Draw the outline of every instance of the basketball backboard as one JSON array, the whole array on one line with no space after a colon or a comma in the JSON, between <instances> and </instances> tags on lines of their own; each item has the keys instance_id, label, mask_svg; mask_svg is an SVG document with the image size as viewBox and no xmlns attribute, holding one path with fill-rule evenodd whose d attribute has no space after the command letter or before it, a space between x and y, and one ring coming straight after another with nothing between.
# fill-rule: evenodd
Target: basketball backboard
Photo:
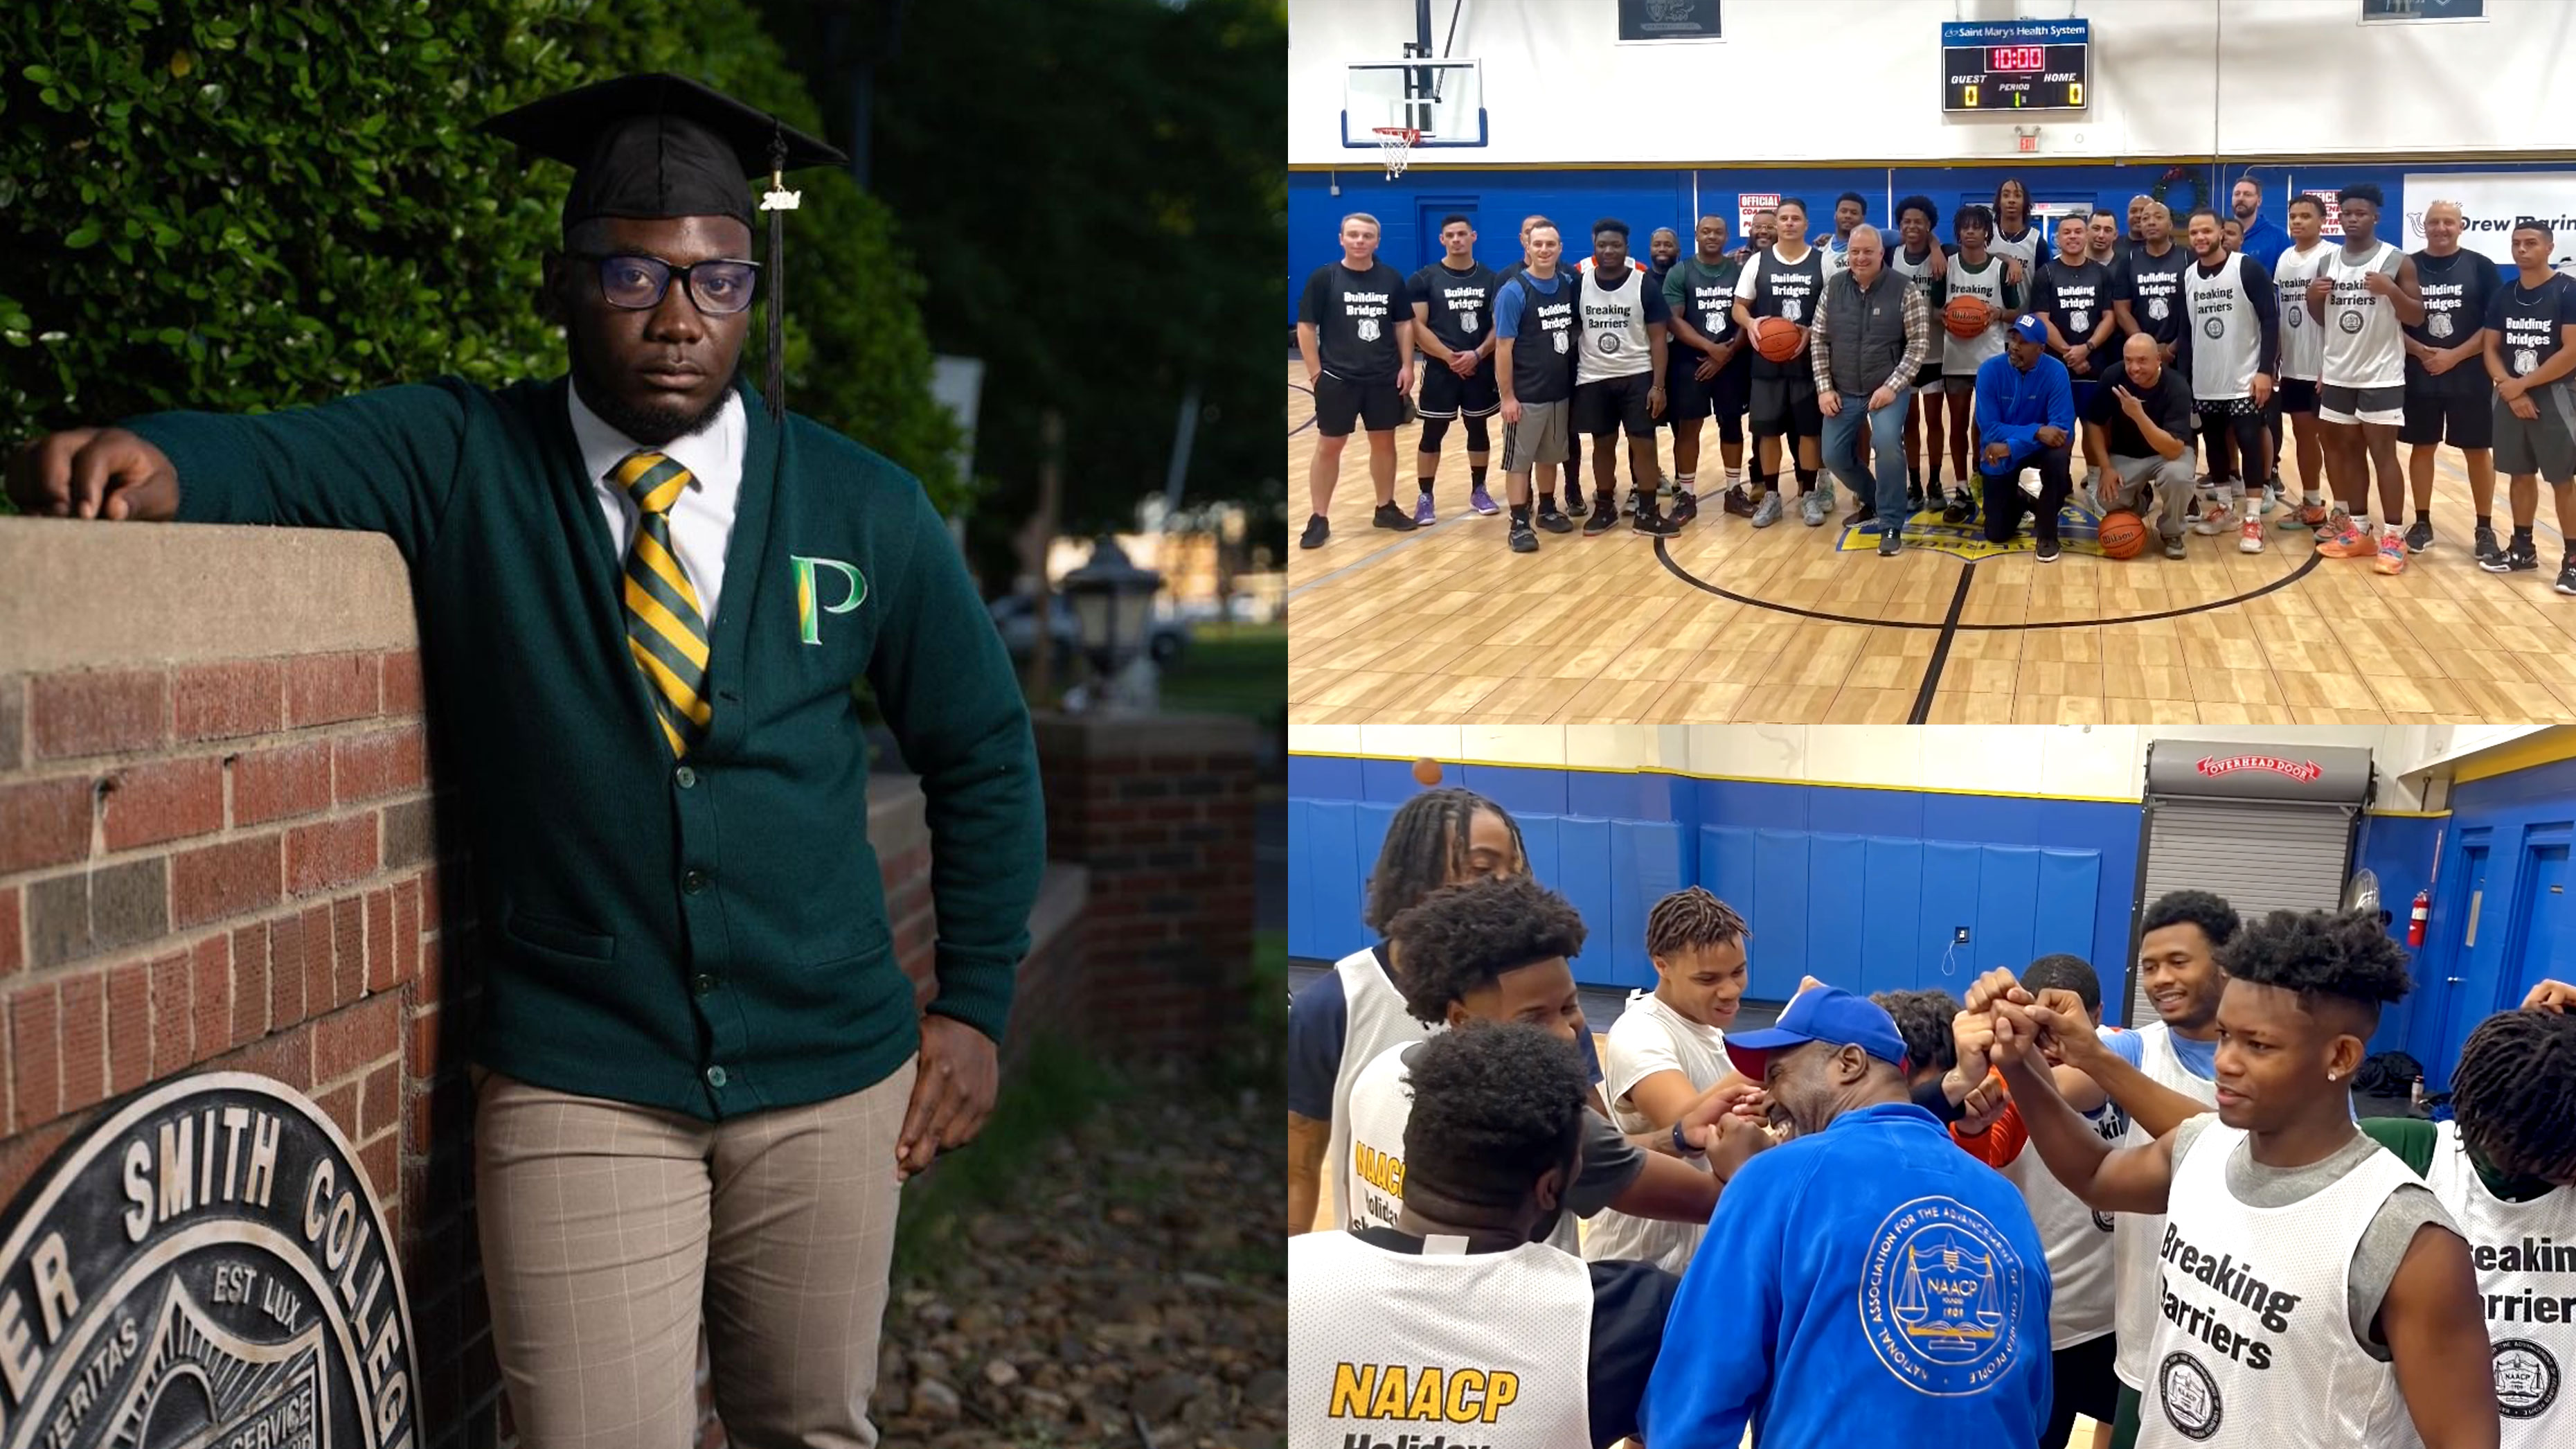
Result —
<instances>
[{"instance_id":1,"label":"basketball backboard","mask_svg":"<svg viewBox=\"0 0 2576 1449\"><path fill-rule=\"evenodd\" d=\"M1402 61L1350 64L1342 120L1345 146L1352 149L1377 149L1381 144L1376 130L1385 127L1406 127L1421 132L1415 147L1483 147L1488 141L1479 61L1426 58Z\"/></svg>"}]
</instances>

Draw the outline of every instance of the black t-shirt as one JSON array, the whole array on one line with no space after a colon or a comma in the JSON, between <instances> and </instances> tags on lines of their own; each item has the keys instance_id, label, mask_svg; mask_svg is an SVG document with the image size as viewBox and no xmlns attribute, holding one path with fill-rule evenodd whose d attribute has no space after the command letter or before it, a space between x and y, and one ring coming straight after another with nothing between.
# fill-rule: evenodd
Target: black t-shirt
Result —
<instances>
[{"instance_id":1,"label":"black t-shirt","mask_svg":"<svg viewBox=\"0 0 2576 1449\"><path fill-rule=\"evenodd\" d=\"M1492 332L1492 302L1502 282L1495 273L1478 262L1464 273L1450 268L1445 259L1419 269L1406 283L1411 302L1426 305L1429 330L1440 342L1454 351L1471 352L1483 345Z\"/></svg>"},{"instance_id":2,"label":"black t-shirt","mask_svg":"<svg viewBox=\"0 0 2576 1449\"><path fill-rule=\"evenodd\" d=\"M2188 323L2182 292L2182 273L2194 258L2187 248L2175 243L2161 258L2150 255L2142 244L2131 248L2122 269L2121 285L2139 329L2165 346L2178 343Z\"/></svg>"},{"instance_id":3,"label":"black t-shirt","mask_svg":"<svg viewBox=\"0 0 2576 1449\"><path fill-rule=\"evenodd\" d=\"M2039 267L2030 296L2030 309L2048 315L2068 345L2090 341L2103 320L2112 315L2114 296L2112 269L2090 259L2069 268L2061 257L2052 255Z\"/></svg>"},{"instance_id":4,"label":"black t-shirt","mask_svg":"<svg viewBox=\"0 0 2576 1449\"><path fill-rule=\"evenodd\" d=\"M1300 302L1299 321L1316 326L1322 370L1349 382L1393 382L1401 366L1396 343L1396 324L1412 320L1409 294L1403 277L1384 262L1374 262L1367 272L1357 272L1338 261L1317 269L1311 276Z\"/></svg>"},{"instance_id":5,"label":"black t-shirt","mask_svg":"<svg viewBox=\"0 0 2576 1449\"><path fill-rule=\"evenodd\" d=\"M2462 346L2482 326L2500 282L2495 264L2483 255L2462 249L2447 257L2435 257L2422 250L2412 254L2427 315L2424 323L2403 325L2404 334L2420 343L2445 350ZM2430 374L2421 360L2410 354L2405 359L2407 385L2436 393L2467 396L2484 393L2492 384L2475 356L2454 365L2446 374Z\"/></svg>"},{"instance_id":6,"label":"black t-shirt","mask_svg":"<svg viewBox=\"0 0 2576 1449\"><path fill-rule=\"evenodd\" d=\"M2109 453L2122 457L2158 456L2118 400L2121 394L2139 397L2150 420L2167 433L2189 445L2194 421L2194 403L2186 375L2175 365L2165 365L2154 388L2141 388L2129 375L2124 364L2109 367L2083 418L2108 428Z\"/></svg>"},{"instance_id":7,"label":"black t-shirt","mask_svg":"<svg viewBox=\"0 0 2576 1449\"><path fill-rule=\"evenodd\" d=\"M2562 327L2576 326L2576 278L2554 273L2537 289L2524 289L2517 278L2497 287L2489 303L2482 326L2498 332L2504 364L2509 376L2526 377L2551 360L2564 346Z\"/></svg>"},{"instance_id":8,"label":"black t-shirt","mask_svg":"<svg viewBox=\"0 0 2576 1449\"><path fill-rule=\"evenodd\" d=\"M1665 1325L1680 1281L1675 1275L1640 1261L1606 1261L1588 1263L1593 1292L1588 1371L1588 1412L1592 1445L1602 1449L1636 1433L1638 1408L1661 1349ZM1391 1228L1373 1226L1356 1234L1360 1241L1390 1252L1420 1254L1424 1240ZM1511 1313L1513 1305L1461 1305L1503 1319Z\"/></svg>"}]
</instances>

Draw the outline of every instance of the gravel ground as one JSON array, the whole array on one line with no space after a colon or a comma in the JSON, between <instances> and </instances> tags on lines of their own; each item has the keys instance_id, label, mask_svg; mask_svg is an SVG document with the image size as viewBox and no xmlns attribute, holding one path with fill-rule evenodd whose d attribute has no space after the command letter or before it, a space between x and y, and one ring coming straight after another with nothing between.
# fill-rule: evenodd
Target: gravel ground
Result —
<instances>
[{"instance_id":1,"label":"gravel ground","mask_svg":"<svg viewBox=\"0 0 2576 1449\"><path fill-rule=\"evenodd\" d=\"M1231 1098L1168 1081L1148 1084L1042 1149L1012 1203L947 1220L933 1229L933 1266L895 1281L873 1411L887 1449L1041 1449L1045 1446L1129 1446L1133 1449L1271 1449L1285 1444L1285 1258L1275 1224L1285 1162L1276 1091L1245 1091Z\"/></svg>"}]
</instances>

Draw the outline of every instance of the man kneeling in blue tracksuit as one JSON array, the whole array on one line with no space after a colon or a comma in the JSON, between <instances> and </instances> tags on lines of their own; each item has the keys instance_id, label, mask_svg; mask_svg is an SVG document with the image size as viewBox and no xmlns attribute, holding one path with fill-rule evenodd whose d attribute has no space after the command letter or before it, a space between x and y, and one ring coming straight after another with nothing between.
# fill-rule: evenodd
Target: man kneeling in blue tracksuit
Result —
<instances>
[{"instance_id":1,"label":"man kneeling in blue tracksuit","mask_svg":"<svg viewBox=\"0 0 2576 1449\"><path fill-rule=\"evenodd\" d=\"M2024 512L2032 512L2038 561L2053 562L2059 557L2058 516L2071 491L2070 456L2075 420L2070 377L2064 363L2046 355L2047 325L2035 314L2023 313L2008 328L2005 352L1982 363L1975 381L1975 422L1979 440L1978 467L1984 483L1987 539L2004 544L2016 538ZM2035 470L2040 482L2035 502L2017 481L2023 469Z\"/></svg>"},{"instance_id":2,"label":"man kneeling in blue tracksuit","mask_svg":"<svg viewBox=\"0 0 2576 1449\"><path fill-rule=\"evenodd\" d=\"M1640 1414L1640 1438L1653 1449L1738 1449L1749 1419L1760 1449L1817 1449L1850 1443L1855 1423L1871 1442L2034 1449L2050 1410L2050 1283L2043 1244L2016 1187L1956 1147L1934 1116L1909 1100L1903 1039L1883 1008L1835 988L1813 989L1796 998L1773 1029L1728 1036L1726 1048L1737 1071L1766 1084L1774 1114L1795 1128L1793 1140L1755 1156L1732 1177L1678 1292Z\"/></svg>"}]
</instances>

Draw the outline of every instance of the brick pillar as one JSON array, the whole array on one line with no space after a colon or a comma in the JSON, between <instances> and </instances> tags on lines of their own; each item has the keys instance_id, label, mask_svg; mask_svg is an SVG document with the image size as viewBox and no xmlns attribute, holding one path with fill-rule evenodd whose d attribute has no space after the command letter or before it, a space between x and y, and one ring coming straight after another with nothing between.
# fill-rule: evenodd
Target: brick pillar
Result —
<instances>
[{"instance_id":1,"label":"brick pillar","mask_svg":"<svg viewBox=\"0 0 2576 1449\"><path fill-rule=\"evenodd\" d=\"M1082 967L1062 1022L1097 1047L1124 1055L1209 1059L1224 1051L1247 1025L1255 882L1256 732L1252 722L1231 716L1040 716L1036 721L1051 860L1082 865L1088 872Z\"/></svg>"}]
</instances>

